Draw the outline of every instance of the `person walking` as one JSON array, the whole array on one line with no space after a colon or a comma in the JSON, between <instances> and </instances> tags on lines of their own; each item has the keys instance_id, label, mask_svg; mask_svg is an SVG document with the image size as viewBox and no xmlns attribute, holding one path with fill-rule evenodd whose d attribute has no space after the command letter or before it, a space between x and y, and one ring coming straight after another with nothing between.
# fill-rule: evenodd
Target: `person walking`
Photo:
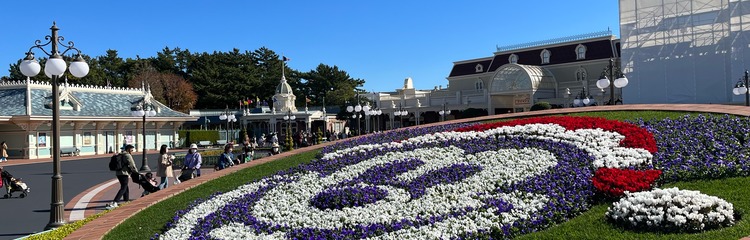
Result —
<instances>
[{"instance_id":1,"label":"person walking","mask_svg":"<svg viewBox=\"0 0 750 240\"><path fill-rule=\"evenodd\" d=\"M159 189L163 189L168 187L169 178L173 176L173 171L172 164L173 166L174 155L168 154L168 149L167 145L162 145L160 149L160 161L158 169L156 175L157 177L161 177L161 181L159 185L158 184Z\"/></svg>"},{"instance_id":2,"label":"person walking","mask_svg":"<svg viewBox=\"0 0 750 240\"><path fill-rule=\"evenodd\" d=\"M134 149L134 145L126 145L123 151L119 154L120 162L128 164L121 169L114 172L120 184L120 188L114 198L112 202L105 207L108 209L113 209L119 206L118 199L122 198L122 201L126 202L130 201L129 194L128 180L131 173L137 172L133 158L131 154Z\"/></svg>"},{"instance_id":3,"label":"person walking","mask_svg":"<svg viewBox=\"0 0 750 240\"><path fill-rule=\"evenodd\" d=\"M0 158L0 162L7 162L8 155L7 151L8 147L5 141L2 141L1 145L0 143L1 153Z\"/></svg>"}]
</instances>

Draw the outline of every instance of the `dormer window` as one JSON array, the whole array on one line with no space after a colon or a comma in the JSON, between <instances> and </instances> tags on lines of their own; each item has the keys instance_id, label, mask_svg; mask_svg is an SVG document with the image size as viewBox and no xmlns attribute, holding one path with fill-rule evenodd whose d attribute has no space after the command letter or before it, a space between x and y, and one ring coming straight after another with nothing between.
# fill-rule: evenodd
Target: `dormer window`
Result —
<instances>
[{"instance_id":1,"label":"dormer window","mask_svg":"<svg viewBox=\"0 0 750 240\"><path fill-rule=\"evenodd\" d=\"M515 54L511 54L509 57L508 61L510 62L508 63L514 63L514 64L518 62L518 56Z\"/></svg>"},{"instance_id":2,"label":"dormer window","mask_svg":"<svg viewBox=\"0 0 750 240\"><path fill-rule=\"evenodd\" d=\"M541 52L540 56L541 58L541 63L544 64L549 64L550 60L551 52L549 50L545 49Z\"/></svg>"},{"instance_id":3,"label":"dormer window","mask_svg":"<svg viewBox=\"0 0 750 240\"><path fill-rule=\"evenodd\" d=\"M576 58L577 60L581 60L586 58L586 53L587 49L584 45L580 44L576 47L575 52L576 50Z\"/></svg>"},{"instance_id":4,"label":"dormer window","mask_svg":"<svg viewBox=\"0 0 750 240\"><path fill-rule=\"evenodd\" d=\"M475 72L480 73L478 72L483 72L483 65L481 64L477 64L475 67Z\"/></svg>"},{"instance_id":5,"label":"dormer window","mask_svg":"<svg viewBox=\"0 0 750 240\"><path fill-rule=\"evenodd\" d=\"M80 100L73 95L70 89L66 78L63 87L59 97L60 102L59 109L64 110L81 111L81 107L82 105ZM54 97L51 95L48 97L51 101L45 104L45 108L52 109L53 105L52 98Z\"/></svg>"}]
</instances>

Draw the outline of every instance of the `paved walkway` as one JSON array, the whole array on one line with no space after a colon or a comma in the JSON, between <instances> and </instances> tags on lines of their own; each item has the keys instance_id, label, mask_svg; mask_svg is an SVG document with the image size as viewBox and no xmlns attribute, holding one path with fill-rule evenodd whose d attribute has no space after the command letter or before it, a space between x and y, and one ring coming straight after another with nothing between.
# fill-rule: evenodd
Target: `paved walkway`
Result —
<instances>
[{"instance_id":1,"label":"paved walkway","mask_svg":"<svg viewBox=\"0 0 750 240\"><path fill-rule=\"evenodd\" d=\"M140 192L137 185L131 182L130 188L133 201L125 206L120 207L105 215L91 222L69 235L66 239L100 239L113 228L131 216L154 204L206 182L235 172L240 170L300 153L319 149L333 144L333 142L326 143L282 153L216 172L209 170L203 172L202 177L171 186L158 192L140 198ZM527 112L487 116L469 119L461 119L416 126L422 127L454 123L541 115L599 111L622 110L692 111L697 112L722 113L746 116L750 116L750 108L744 106L697 104L654 104L650 105L633 105L601 106L578 108L555 109L543 111ZM116 180L102 183L80 194L67 204L66 209L83 210L83 217L102 211L103 207L111 200L119 187ZM80 219L81 213L76 211L66 212L66 219ZM750 240L750 236L741 239ZM35 160L22 160L26 162ZM74 158L63 160L73 160Z\"/></svg>"}]
</instances>

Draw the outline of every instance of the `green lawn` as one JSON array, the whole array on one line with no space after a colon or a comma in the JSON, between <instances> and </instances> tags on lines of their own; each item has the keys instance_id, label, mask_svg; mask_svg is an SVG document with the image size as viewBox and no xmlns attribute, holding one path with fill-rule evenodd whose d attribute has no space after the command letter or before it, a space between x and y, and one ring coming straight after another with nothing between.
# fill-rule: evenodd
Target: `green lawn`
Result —
<instances>
[{"instance_id":1,"label":"green lawn","mask_svg":"<svg viewBox=\"0 0 750 240\"><path fill-rule=\"evenodd\" d=\"M227 192L241 185L276 173L277 171L287 169L312 160L318 152L304 153L243 170L237 173L217 179L196 187L150 207L123 222L103 238L106 239L148 239L161 231L166 222L174 216L175 212L186 208L188 204L199 198L204 198L217 191ZM521 236L520 239L738 239L744 236L750 235L750 224L746 219L738 220L736 226L697 234L673 234L639 233L624 230L607 222L603 216L611 202L593 205L591 210L569 221L540 232ZM750 177L717 180L673 183L662 187L669 187L676 186L682 189L698 190L704 193L722 198L734 204L736 212L748 212L750 208ZM700 113L671 112L667 111L619 111L617 112L594 112L570 114L576 116L594 116L622 120L675 118L681 117L686 114L695 115Z\"/></svg>"}]
</instances>

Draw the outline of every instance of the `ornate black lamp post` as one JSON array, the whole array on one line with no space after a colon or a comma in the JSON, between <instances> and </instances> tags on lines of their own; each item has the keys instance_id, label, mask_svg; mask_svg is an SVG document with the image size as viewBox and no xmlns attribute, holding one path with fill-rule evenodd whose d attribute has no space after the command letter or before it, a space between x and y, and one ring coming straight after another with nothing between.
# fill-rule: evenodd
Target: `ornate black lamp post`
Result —
<instances>
[{"instance_id":1,"label":"ornate black lamp post","mask_svg":"<svg viewBox=\"0 0 750 240\"><path fill-rule=\"evenodd\" d=\"M157 114L155 105L151 102L152 100L148 89L144 94L143 101L139 102L131 112L132 116L137 117L142 117L142 135L143 139L142 143L143 147L141 168L138 170L141 172L150 172L151 170L148 164L147 155L146 132L146 117L153 117Z\"/></svg>"},{"instance_id":2,"label":"ornate black lamp post","mask_svg":"<svg viewBox=\"0 0 750 240\"><path fill-rule=\"evenodd\" d=\"M62 192L63 188L60 164L60 99L58 82L61 75L66 71L67 65L62 56L66 53L71 50L75 51L77 56L70 64L69 72L76 77L81 78L87 75L89 71L89 67L82 57L79 49L75 48L73 41L68 41L67 46L64 42L64 37L58 35L58 29L54 21L53 25L50 29L52 34L44 37L49 42L42 44L42 40L36 40L34 45L28 51L24 60L20 63L19 67L22 74L28 77L36 76L40 72L41 67L34 57L32 50L35 48L39 49L49 58L45 64L45 73L51 76L52 94L52 142L53 169L52 184L52 193L50 213L50 220L44 229L50 229L59 227L65 224L64 215L64 202ZM58 50L58 44L66 49L61 54ZM51 52L47 52L43 47L49 45L51 48Z\"/></svg>"},{"instance_id":3,"label":"ornate black lamp post","mask_svg":"<svg viewBox=\"0 0 750 240\"><path fill-rule=\"evenodd\" d=\"M398 110L393 113L395 118L395 116L399 116L400 122L400 128L403 127L403 117L407 116L408 115L408 111L404 109L403 108L401 103L399 103L399 107Z\"/></svg>"},{"instance_id":4,"label":"ornate black lamp post","mask_svg":"<svg viewBox=\"0 0 750 240\"><path fill-rule=\"evenodd\" d=\"M330 140L326 138L329 136L327 134L327 122L328 120L325 105L325 97L323 97L322 104L322 114L320 118L321 121L323 121L323 130L324 138L327 142L328 141Z\"/></svg>"},{"instance_id":5,"label":"ornate black lamp post","mask_svg":"<svg viewBox=\"0 0 750 240\"><path fill-rule=\"evenodd\" d=\"M377 127L375 127L375 123L372 124L372 131L379 131L380 129L380 119L379 117L382 113L383 112L379 109L370 109L367 113L366 115L373 116L377 117L376 118L373 122L377 122Z\"/></svg>"},{"instance_id":6,"label":"ornate black lamp post","mask_svg":"<svg viewBox=\"0 0 750 240\"><path fill-rule=\"evenodd\" d=\"M746 106L750 106L750 91L748 88L748 83L750 71L749 73L747 69L744 73L744 78L739 81L738 81L733 90L733 94L738 95L745 94L745 104Z\"/></svg>"},{"instance_id":7,"label":"ornate black lamp post","mask_svg":"<svg viewBox=\"0 0 750 240\"><path fill-rule=\"evenodd\" d=\"M227 144L228 143L231 142L230 139L230 132L229 134L230 128L230 123L236 122L237 120L235 114L229 111L228 106L225 109L225 110L219 117L220 120L225 120L227 121L226 134L225 132ZM234 134L232 130L232 132L232 137Z\"/></svg>"},{"instance_id":8,"label":"ornate black lamp post","mask_svg":"<svg viewBox=\"0 0 750 240\"><path fill-rule=\"evenodd\" d=\"M357 135L361 135L361 131L360 120L363 116L359 114L363 109L362 105L360 103L359 93L357 93L356 96L357 101L357 105L355 106L347 106L346 111L353 114L352 117L353 118L357 120Z\"/></svg>"},{"instance_id":9,"label":"ornate black lamp post","mask_svg":"<svg viewBox=\"0 0 750 240\"><path fill-rule=\"evenodd\" d=\"M444 101L443 106L443 108L440 112L439 110L439 114L441 117L442 121L445 121L445 118L446 116L451 114L451 110L447 110L446 108L446 104Z\"/></svg>"},{"instance_id":10,"label":"ornate black lamp post","mask_svg":"<svg viewBox=\"0 0 750 240\"><path fill-rule=\"evenodd\" d=\"M292 114L291 110L289 110L285 116L282 118L287 121L285 141L286 145L287 145L286 150L293 150L293 146L291 129L291 122L295 120L296 116Z\"/></svg>"},{"instance_id":11,"label":"ornate black lamp post","mask_svg":"<svg viewBox=\"0 0 750 240\"><path fill-rule=\"evenodd\" d=\"M609 87L610 89L610 99L607 105L614 105L616 102L614 94L615 87L620 88L627 86L628 80L622 72L619 67L615 68L614 63L614 59L610 58L608 67L605 68L602 73L600 79L596 82L597 88L603 89ZM614 81L611 85L610 79L614 79Z\"/></svg>"},{"instance_id":12,"label":"ornate black lamp post","mask_svg":"<svg viewBox=\"0 0 750 240\"><path fill-rule=\"evenodd\" d=\"M577 95L573 102L573 106L576 107L581 107L588 106L593 103L586 93L586 89L584 87L581 92Z\"/></svg>"}]
</instances>

